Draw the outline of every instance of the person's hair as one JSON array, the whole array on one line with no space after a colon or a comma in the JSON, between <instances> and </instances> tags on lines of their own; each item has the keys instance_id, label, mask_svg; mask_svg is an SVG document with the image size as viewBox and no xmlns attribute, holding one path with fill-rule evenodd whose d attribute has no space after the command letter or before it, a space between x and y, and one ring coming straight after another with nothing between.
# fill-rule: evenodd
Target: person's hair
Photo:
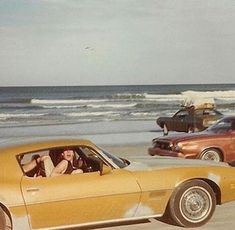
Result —
<instances>
[{"instance_id":1,"label":"person's hair","mask_svg":"<svg viewBox=\"0 0 235 230\"><path fill-rule=\"evenodd\" d=\"M70 151L68 150L74 151L73 148L72 148L68 146L63 148L63 152L66 151Z\"/></svg>"},{"instance_id":2,"label":"person's hair","mask_svg":"<svg viewBox=\"0 0 235 230\"><path fill-rule=\"evenodd\" d=\"M39 154L36 154L32 156L31 160L35 160L37 163L37 159L41 157L40 156Z\"/></svg>"}]
</instances>

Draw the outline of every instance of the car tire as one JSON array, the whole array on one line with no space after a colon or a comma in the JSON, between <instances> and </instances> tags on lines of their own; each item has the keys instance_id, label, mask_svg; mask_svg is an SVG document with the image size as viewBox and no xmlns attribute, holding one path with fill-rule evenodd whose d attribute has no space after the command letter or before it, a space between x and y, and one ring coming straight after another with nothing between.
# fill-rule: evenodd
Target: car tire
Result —
<instances>
[{"instance_id":1,"label":"car tire","mask_svg":"<svg viewBox=\"0 0 235 230\"><path fill-rule=\"evenodd\" d=\"M221 152L218 150L214 148L210 148L208 149L203 151L199 157L199 159L206 160L211 160L217 162L223 161L222 160Z\"/></svg>"},{"instance_id":2,"label":"car tire","mask_svg":"<svg viewBox=\"0 0 235 230\"><path fill-rule=\"evenodd\" d=\"M7 230L12 230L12 226L11 221L9 217L4 210L0 207L0 229Z\"/></svg>"},{"instance_id":3,"label":"car tire","mask_svg":"<svg viewBox=\"0 0 235 230\"><path fill-rule=\"evenodd\" d=\"M168 129L167 125L165 124L163 124L163 133L164 135L168 135L169 130Z\"/></svg>"},{"instance_id":4,"label":"car tire","mask_svg":"<svg viewBox=\"0 0 235 230\"><path fill-rule=\"evenodd\" d=\"M184 227L198 227L204 224L209 221L213 214L215 209L216 203L216 199L215 194L212 188L205 182L201 180L191 180L184 183L177 187L173 193L170 199L168 209L170 215L173 221L178 225Z\"/></svg>"},{"instance_id":5,"label":"car tire","mask_svg":"<svg viewBox=\"0 0 235 230\"><path fill-rule=\"evenodd\" d=\"M193 133L194 132L194 128L190 126L189 126L187 130L187 133Z\"/></svg>"}]
</instances>

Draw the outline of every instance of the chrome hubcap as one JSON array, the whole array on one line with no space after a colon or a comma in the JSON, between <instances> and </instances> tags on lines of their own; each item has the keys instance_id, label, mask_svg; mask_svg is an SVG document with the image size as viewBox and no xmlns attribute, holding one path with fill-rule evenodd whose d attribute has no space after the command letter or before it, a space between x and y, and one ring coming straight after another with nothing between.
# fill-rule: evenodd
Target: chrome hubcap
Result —
<instances>
[{"instance_id":1,"label":"chrome hubcap","mask_svg":"<svg viewBox=\"0 0 235 230\"><path fill-rule=\"evenodd\" d=\"M192 187L194 188L190 188L184 192L181 198L180 203L180 211L186 220L196 223L202 221L209 215L212 208L212 202L211 197L207 190L201 187Z\"/></svg>"},{"instance_id":2,"label":"chrome hubcap","mask_svg":"<svg viewBox=\"0 0 235 230\"><path fill-rule=\"evenodd\" d=\"M220 160L220 157L217 152L211 151L209 151L205 153L202 157L203 160L211 160L217 162L221 161Z\"/></svg>"}]
</instances>

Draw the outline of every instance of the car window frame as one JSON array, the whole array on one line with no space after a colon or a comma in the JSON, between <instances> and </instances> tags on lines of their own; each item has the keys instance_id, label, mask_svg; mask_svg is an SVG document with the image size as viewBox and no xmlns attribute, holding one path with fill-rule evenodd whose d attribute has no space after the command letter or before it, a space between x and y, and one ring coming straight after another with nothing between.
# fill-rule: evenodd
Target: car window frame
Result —
<instances>
[{"instance_id":1,"label":"car window frame","mask_svg":"<svg viewBox=\"0 0 235 230\"><path fill-rule=\"evenodd\" d=\"M102 151L102 148L97 147L97 150L91 146L85 145L68 145L64 146L60 146L45 148L29 151L18 153L15 155L17 163L18 161L18 166L19 166L22 172L23 176L27 177L28 178L49 178L47 177L33 177L27 176L25 170L24 172L23 166L21 163L20 156L30 154L32 157L34 154L38 154L40 152L46 151L50 152L50 150L60 149L60 148L62 149L66 147L70 147L76 150L78 148L82 147L87 148L92 150L99 159L100 160L106 165L112 168L112 169L116 169L119 168L116 164L109 159ZM78 155L80 154L76 152L77 156ZM48 155L49 157L49 154Z\"/></svg>"},{"instance_id":2,"label":"car window frame","mask_svg":"<svg viewBox=\"0 0 235 230\"><path fill-rule=\"evenodd\" d=\"M186 117L190 115L190 112L186 109L182 109L178 111L174 114L174 116L172 117L177 118L181 118L181 119ZM184 112L186 113L180 116L179 114L183 112Z\"/></svg>"}]
</instances>

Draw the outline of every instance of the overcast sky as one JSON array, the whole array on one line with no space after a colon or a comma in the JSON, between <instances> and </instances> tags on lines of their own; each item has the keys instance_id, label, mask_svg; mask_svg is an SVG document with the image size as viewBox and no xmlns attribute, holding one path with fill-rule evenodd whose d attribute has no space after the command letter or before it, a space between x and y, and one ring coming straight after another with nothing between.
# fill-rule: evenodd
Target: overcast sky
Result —
<instances>
[{"instance_id":1,"label":"overcast sky","mask_svg":"<svg viewBox=\"0 0 235 230\"><path fill-rule=\"evenodd\" d=\"M0 86L49 85L88 85L143 84L170 84L193 83L235 83L235 0L229 0L0 0Z\"/></svg>"}]
</instances>

